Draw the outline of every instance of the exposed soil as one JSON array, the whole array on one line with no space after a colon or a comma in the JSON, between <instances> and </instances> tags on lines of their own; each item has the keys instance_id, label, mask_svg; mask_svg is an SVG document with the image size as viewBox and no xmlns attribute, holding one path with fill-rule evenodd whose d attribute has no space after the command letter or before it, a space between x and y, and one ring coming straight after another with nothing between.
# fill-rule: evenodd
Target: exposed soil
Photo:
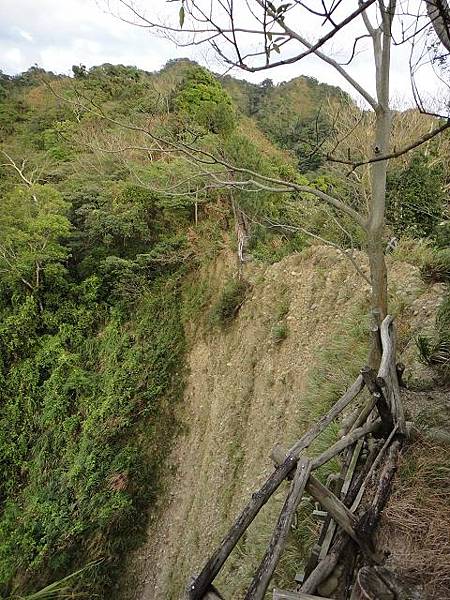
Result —
<instances>
[{"instance_id":1,"label":"exposed soil","mask_svg":"<svg viewBox=\"0 0 450 600\"><path fill-rule=\"evenodd\" d=\"M363 305L368 296L368 287L340 254L328 248L316 247L305 253L291 256L274 265L264 267L249 264L246 276L254 287L228 332L192 333L192 347L188 357L190 372L180 419L185 425L185 432L177 439L167 463L166 493L161 496L159 505L151 516L145 544L127 560L126 575L116 596L122 600L176 600L181 597L189 576L198 571L246 501L270 471L269 451L277 441L289 446L308 425L308 411L302 399L308 377L317 365L317 358L358 304ZM403 307L407 306L399 328L407 356L413 361L413 347L408 345L416 328L430 321L442 294L440 286L425 287L413 266L394 264L391 271ZM238 599L249 575L246 551L268 529L261 525L249 530L245 544L236 550L237 556L218 583L227 598ZM284 318L289 330L286 339L277 343L273 339L272 328L283 297L288 300L288 311ZM216 288L229 275L234 258L219 261L210 279ZM282 500L280 493L269 508L264 510L259 523L268 523Z\"/></svg>"}]
</instances>

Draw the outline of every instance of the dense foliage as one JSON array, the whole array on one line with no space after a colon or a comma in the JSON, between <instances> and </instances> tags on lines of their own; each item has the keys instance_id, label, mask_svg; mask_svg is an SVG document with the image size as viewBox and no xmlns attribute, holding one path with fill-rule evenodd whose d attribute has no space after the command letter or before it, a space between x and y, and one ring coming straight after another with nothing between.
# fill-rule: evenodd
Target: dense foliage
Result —
<instances>
[{"instance_id":1,"label":"dense foliage","mask_svg":"<svg viewBox=\"0 0 450 600\"><path fill-rule=\"evenodd\" d=\"M0 73L0 469L0 597L6 598L61 577L92 560L104 560L84 574L83 589L106 598L123 550L137 541L148 509L159 490L159 470L177 427L175 416L184 381L185 325L206 308L208 292L197 273L233 235L236 210L245 214L249 225L249 252L253 259L274 261L311 243L307 232L342 246L361 246L360 231L312 198L286 194L201 188L202 175L194 164L163 153L153 141L161 134L175 141L195 139L206 151L218 153L230 162L265 174L329 189L355 203L342 177L323 168L323 160L310 149L332 129L325 107L327 99L339 100L340 91L304 77L276 87L269 80L258 86L227 77L222 81L187 60L169 62L160 73L147 73L132 67L105 64L88 70L82 64L73 68L74 78L62 77L34 68L14 78ZM444 170L429 158L418 154L408 165L392 169L389 181L389 220L395 235L427 236L445 246L442 224L445 220ZM209 312L211 324L230 325L248 291L245 283L230 280ZM281 320L273 339L280 342L288 333Z\"/></svg>"}]
</instances>

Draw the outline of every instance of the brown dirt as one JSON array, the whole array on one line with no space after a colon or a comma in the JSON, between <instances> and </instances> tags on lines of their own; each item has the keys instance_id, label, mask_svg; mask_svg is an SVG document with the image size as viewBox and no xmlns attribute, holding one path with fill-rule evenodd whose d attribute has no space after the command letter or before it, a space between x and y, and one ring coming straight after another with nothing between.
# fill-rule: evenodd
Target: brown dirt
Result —
<instances>
[{"instance_id":1,"label":"brown dirt","mask_svg":"<svg viewBox=\"0 0 450 600\"><path fill-rule=\"evenodd\" d=\"M190 371L180 419L186 426L185 431L176 441L168 462L167 493L163 494L149 524L146 543L128 559L124 578L117 596L122 600L175 600L182 597L188 577L198 571L246 501L270 471L269 451L277 441L289 446L308 425L307 409L301 400L308 378L317 366L319 356L357 304L363 304L368 298L368 288L345 259L332 249L316 247L307 252L289 257L274 265L263 267L249 264L247 276L254 288L228 332L209 334L195 333L188 359ZM405 347L415 328L431 317L442 293L438 286L426 287L420 282L416 268L394 264L392 274L397 286L396 296L402 309L407 306L408 321L415 324L402 327ZM231 563L217 585L228 598L239 598L255 560L248 549L263 542L274 514L282 499L278 493L269 508L263 510L257 526L250 529L244 542L235 551ZM283 296L289 300L289 310L285 318L288 329L287 338L279 344L274 342L271 330ZM228 276L233 259L218 262L212 278L216 286Z\"/></svg>"}]
</instances>

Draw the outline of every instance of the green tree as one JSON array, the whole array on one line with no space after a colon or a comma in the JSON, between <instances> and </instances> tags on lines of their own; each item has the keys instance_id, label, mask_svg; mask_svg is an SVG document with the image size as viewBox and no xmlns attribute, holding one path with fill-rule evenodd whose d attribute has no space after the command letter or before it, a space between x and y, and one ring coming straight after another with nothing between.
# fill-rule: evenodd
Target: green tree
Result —
<instances>
[{"instance_id":1,"label":"green tree","mask_svg":"<svg viewBox=\"0 0 450 600\"><path fill-rule=\"evenodd\" d=\"M53 278L58 277L65 271L63 263L68 257L68 249L63 244L70 234L71 226L66 214L69 207L54 186L34 184L26 188L18 185L3 198L0 207L0 272L3 281L13 286L21 283L33 293L37 293L45 277Z\"/></svg>"},{"instance_id":2,"label":"green tree","mask_svg":"<svg viewBox=\"0 0 450 600\"><path fill-rule=\"evenodd\" d=\"M188 116L208 131L215 133L226 134L231 132L235 126L235 114L232 103L231 98L214 76L201 67L195 67L189 71L176 92L173 102L174 108L183 116Z\"/></svg>"}]
</instances>

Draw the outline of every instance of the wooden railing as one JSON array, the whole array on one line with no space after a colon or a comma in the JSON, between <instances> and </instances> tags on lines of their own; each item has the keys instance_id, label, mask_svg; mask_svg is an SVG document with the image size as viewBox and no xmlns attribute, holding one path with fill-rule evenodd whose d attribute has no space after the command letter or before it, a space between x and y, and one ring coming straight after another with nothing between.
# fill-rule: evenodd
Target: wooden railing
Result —
<instances>
[{"instance_id":1,"label":"wooden railing","mask_svg":"<svg viewBox=\"0 0 450 600\"><path fill-rule=\"evenodd\" d=\"M318 541L307 564L301 588L294 591L274 590L274 599L299 599L318 598L312 595L320 584L332 573L349 541L353 540L364 564L377 565L382 561L373 548L372 536L382 510L387 500L400 449L406 433L406 427L400 392L403 367L395 363L396 345L393 318L389 316L384 319L378 332L382 355L379 371L364 367L355 381L330 410L287 451L273 453L275 468L263 485L251 498L197 577L192 578L186 592L188 600L218 599L222 597L212 584L237 543L259 512L284 480L291 479L291 484L267 549L245 596L245 600L263 600L287 540L299 504L305 491L321 506L326 515ZM338 441L316 458L307 458L305 451L330 423L338 417L360 393L365 386L369 392L369 399L360 411L356 412L345 433ZM339 454L341 458L342 468L334 486L321 484L313 472ZM370 579L372 586L378 575L360 576L354 573L354 594L365 593L364 587ZM365 460L361 460L361 449L370 437L372 446ZM369 497L368 488L372 488L375 475L379 481ZM371 596L353 595L355 599Z\"/></svg>"}]
</instances>

